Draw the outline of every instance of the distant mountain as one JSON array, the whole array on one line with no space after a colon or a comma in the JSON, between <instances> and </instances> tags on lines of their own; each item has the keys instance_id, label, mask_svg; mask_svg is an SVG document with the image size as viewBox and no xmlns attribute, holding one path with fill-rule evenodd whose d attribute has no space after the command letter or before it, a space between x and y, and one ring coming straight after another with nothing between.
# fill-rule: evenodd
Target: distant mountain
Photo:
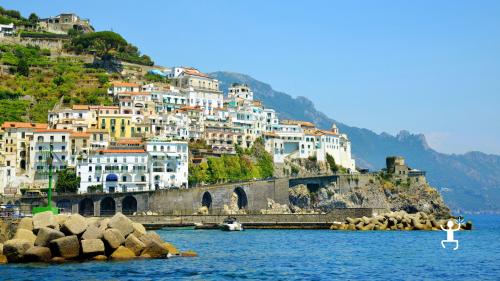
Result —
<instances>
[{"instance_id":1,"label":"distant mountain","mask_svg":"<svg viewBox=\"0 0 500 281\"><path fill-rule=\"evenodd\" d=\"M439 188L448 204L455 212L472 211L500 212L500 155L489 155L479 152L471 152L459 155L439 153L428 146L424 134L412 134L406 131L402 131L396 136L385 133L378 134L368 129L352 127L337 121L318 111L310 100L304 97L294 98L285 93L276 91L268 84L256 80L248 75L230 72L215 72L209 74L220 81L221 89L227 90L231 83L246 83L253 89L255 98L261 101L268 107L274 108L282 119L296 119L314 122L318 127L327 129L335 122L341 131L348 134L352 142L352 152L357 162L358 167L377 169L383 168L385 164L385 157L389 155L399 155L404 156L411 167L427 171L427 176L430 183Z\"/></svg>"}]
</instances>

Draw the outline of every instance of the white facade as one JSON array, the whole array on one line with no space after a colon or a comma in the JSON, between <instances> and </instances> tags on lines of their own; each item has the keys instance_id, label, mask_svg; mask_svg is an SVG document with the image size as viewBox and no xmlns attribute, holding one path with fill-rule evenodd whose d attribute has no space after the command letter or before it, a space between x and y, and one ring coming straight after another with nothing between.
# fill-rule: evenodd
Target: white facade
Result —
<instances>
[{"instance_id":1,"label":"white facade","mask_svg":"<svg viewBox=\"0 0 500 281\"><path fill-rule=\"evenodd\" d=\"M118 192L143 191L170 188L188 188L188 148L186 142L174 142L162 140L150 140L145 143L145 149L111 149L101 150L96 153L89 155L87 159L81 159L77 167L77 173L81 178L81 182L79 190L80 193L87 193L90 186L102 185L104 192Z\"/></svg>"}]
</instances>

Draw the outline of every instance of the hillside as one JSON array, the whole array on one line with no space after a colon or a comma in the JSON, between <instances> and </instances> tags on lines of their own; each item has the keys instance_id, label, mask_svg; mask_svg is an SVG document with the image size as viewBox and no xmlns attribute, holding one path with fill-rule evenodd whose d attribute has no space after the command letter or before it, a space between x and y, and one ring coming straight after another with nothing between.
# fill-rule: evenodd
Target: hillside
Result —
<instances>
[{"instance_id":1,"label":"hillside","mask_svg":"<svg viewBox=\"0 0 500 281\"><path fill-rule=\"evenodd\" d=\"M314 104L305 97L294 98L287 94L275 90L269 85L244 74L229 72L213 72L212 76L220 80L221 89L227 89L230 84L236 82L245 83L251 86L254 91L255 98L263 101L266 106L274 108L279 114L280 118L289 118L310 121L325 129L330 128L332 123L336 122L340 130L348 134L352 142L352 151L359 167L374 169L384 168L386 155L403 155L410 166L427 171L428 179L431 185L439 187L448 205L455 211L485 211L500 212L500 155L489 155L479 152L471 152L459 155L439 153L428 146L424 135L418 134L412 134L406 131L401 131L398 135L393 136L386 133L378 134L367 129L348 126L329 117L325 114L315 109Z\"/></svg>"}]
</instances>

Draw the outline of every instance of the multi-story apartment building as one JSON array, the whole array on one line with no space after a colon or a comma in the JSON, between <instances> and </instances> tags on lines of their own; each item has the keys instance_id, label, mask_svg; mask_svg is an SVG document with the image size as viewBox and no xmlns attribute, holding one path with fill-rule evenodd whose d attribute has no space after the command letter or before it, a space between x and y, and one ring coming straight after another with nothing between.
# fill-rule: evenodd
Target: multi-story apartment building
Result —
<instances>
[{"instance_id":1,"label":"multi-story apartment building","mask_svg":"<svg viewBox=\"0 0 500 281\"><path fill-rule=\"evenodd\" d=\"M112 96L115 96L120 93L127 92L138 92L141 90L141 86L139 84L126 82L118 81L115 81L111 82L111 86L112 85L108 90L108 94Z\"/></svg>"},{"instance_id":2,"label":"multi-story apartment building","mask_svg":"<svg viewBox=\"0 0 500 281\"><path fill-rule=\"evenodd\" d=\"M77 172L81 179L81 183L79 192L86 193L90 186L102 185L104 192L119 192L134 191L155 190L167 188L187 188L188 170L188 150L186 142L175 142L158 139L151 139L146 142L143 147L127 148L120 148L100 150L79 161L77 168Z\"/></svg>"},{"instance_id":3,"label":"multi-story apartment building","mask_svg":"<svg viewBox=\"0 0 500 281\"><path fill-rule=\"evenodd\" d=\"M55 129L59 129L70 130L77 132L84 132L88 129L96 126L97 122L97 115L96 111L91 109L91 106L85 105L74 105L70 108L55 108L48 113L48 120L49 128Z\"/></svg>"}]
</instances>

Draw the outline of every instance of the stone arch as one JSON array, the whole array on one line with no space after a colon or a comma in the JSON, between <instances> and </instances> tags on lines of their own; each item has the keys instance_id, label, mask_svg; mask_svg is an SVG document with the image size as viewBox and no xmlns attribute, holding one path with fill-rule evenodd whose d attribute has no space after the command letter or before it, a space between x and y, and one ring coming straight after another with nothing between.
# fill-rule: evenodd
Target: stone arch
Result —
<instances>
[{"instance_id":1,"label":"stone arch","mask_svg":"<svg viewBox=\"0 0 500 281\"><path fill-rule=\"evenodd\" d=\"M116 211L116 205L115 200L111 197L106 197L100 200L100 215L103 216L110 215L114 215Z\"/></svg>"},{"instance_id":2,"label":"stone arch","mask_svg":"<svg viewBox=\"0 0 500 281\"><path fill-rule=\"evenodd\" d=\"M233 193L236 194L237 198L237 205L239 209L243 209L247 208L248 204L248 201L247 196L245 192L242 187L238 187L234 189Z\"/></svg>"},{"instance_id":3,"label":"stone arch","mask_svg":"<svg viewBox=\"0 0 500 281\"><path fill-rule=\"evenodd\" d=\"M137 201L135 197L131 195L128 195L124 197L122 201L122 213L125 215L133 215L136 211L137 213Z\"/></svg>"},{"instance_id":4,"label":"stone arch","mask_svg":"<svg viewBox=\"0 0 500 281\"><path fill-rule=\"evenodd\" d=\"M203 194L202 199L202 206L207 207L209 209L211 208L212 204L212 198L211 194L207 191Z\"/></svg>"},{"instance_id":5,"label":"stone arch","mask_svg":"<svg viewBox=\"0 0 500 281\"><path fill-rule=\"evenodd\" d=\"M94 214L94 204L91 198L83 198L79 203L79 214L85 216L93 216Z\"/></svg>"},{"instance_id":6,"label":"stone arch","mask_svg":"<svg viewBox=\"0 0 500 281\"><path fill-rule=\"evenodd\" d=\"M72 205L70 201L71 200L65 199L61 199L56 202L56 206L62 211L60 212L71 213L72 211Z\"/></svg>"}]
</instances>

